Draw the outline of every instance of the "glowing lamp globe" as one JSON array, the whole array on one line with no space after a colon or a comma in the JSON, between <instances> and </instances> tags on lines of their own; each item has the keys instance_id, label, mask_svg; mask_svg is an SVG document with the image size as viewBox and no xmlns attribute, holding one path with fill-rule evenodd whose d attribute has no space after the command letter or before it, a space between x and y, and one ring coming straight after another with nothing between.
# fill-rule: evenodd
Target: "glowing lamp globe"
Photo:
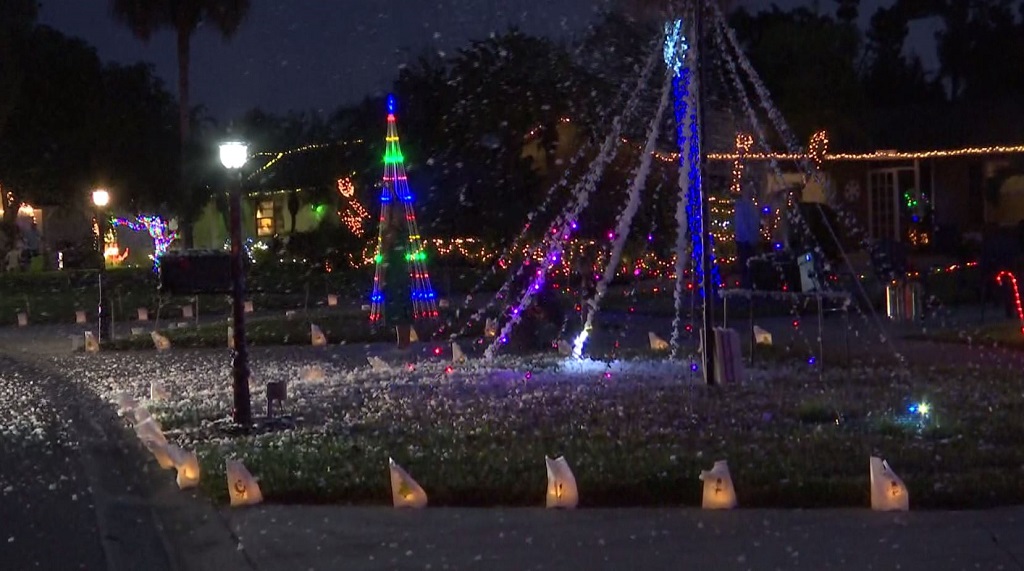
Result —
<instances>
[{"instance_id":1,"label":"glowing lamp globe","mask_svg":"<svg viewBox=\"0 0 1024 571\"><path fill-rule=\"evenodd\" d=\"M219 154L222 165L228 169L239 169L247 163L248 155L248 148L247 144L240 142L227 142L221 144L219 148Z\"/></svg>"},{"instance_id":2,"label":"glowing lamp globe","mask_svg":"<svg viewBox=\"0 0 1024 571\"><path fill-rule=\"evenodd\" d=\"M92 192L92 200L94 205L98 207L104 207L109 204L110 196L108 191L104 189L97 189Z\"/></svg>"}]
</instances>

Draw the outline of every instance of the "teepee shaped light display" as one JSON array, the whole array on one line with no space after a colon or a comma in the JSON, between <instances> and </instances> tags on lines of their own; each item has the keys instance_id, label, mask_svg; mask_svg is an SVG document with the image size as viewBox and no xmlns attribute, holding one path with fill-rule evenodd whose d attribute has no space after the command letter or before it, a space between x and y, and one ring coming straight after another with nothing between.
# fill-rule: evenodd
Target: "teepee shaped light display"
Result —
<instances>
[{"instance_id":1,"label":"teepee shaped light display","mask_svg":"<svg viewBox=\"0 0 1024 571\"><path fill-rule=\"evenodd\" d=\"M435 319L438 315L436 299L426 266L426 255L416 221L412 194L408 182L397 130L396 103L393 95L389 95L387 101L387 124L384 169L380 199L379 237L374 259L376 264L371 301L370 322L375 325L382 325L386 316L388 320L397 324L406 319L415 321Z\"/></svg>"}]
</instances>

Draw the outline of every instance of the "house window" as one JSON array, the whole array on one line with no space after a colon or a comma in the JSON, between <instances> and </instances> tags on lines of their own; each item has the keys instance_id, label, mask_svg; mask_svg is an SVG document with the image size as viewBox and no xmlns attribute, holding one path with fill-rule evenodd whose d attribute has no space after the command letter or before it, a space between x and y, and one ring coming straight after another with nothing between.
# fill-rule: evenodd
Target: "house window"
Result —
<instances>
[{"instance_id":1,"label":"house window","mask_svg":"<svg viewBox=\"0 0 1024 571\"><path fill-rule=\"evenodd\" d=\"M272 236L276 233L275 214L275 205L273 200L259 200L256 206L256 222L257 236L261 237Z\"/></svg>"}]
</instances>

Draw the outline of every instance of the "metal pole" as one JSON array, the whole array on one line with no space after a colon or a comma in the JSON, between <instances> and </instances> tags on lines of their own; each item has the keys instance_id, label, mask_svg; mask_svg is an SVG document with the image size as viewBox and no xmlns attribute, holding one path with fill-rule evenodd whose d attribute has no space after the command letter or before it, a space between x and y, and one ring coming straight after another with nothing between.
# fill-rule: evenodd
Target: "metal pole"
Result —
<instances>
[{"instance_id":1,"label":"metal pole","mask_svg":"<svg viewBox=\"0 0 1024 571\"><path fill-rule=\"evenodd\" d=\"M713 326L715 321L714 296L715 286L712 279L713 262L711 253L710 226L709 222L710 212L709 204L703 183L703 177L705 157L702 149L705 130L703 107L705 89L702 41L704 26L704 0L696 0L696 32L692 41L697 54L695 59L697 84L697 94L695 110L698 123L698 162L699 182L697 186L701 202L701 234L702 256L701 264L703 268L701 289L704 297L703 316L703 373L706 384L711 385L715 384L714 373L714 337Z\"/></svg>"},{"instance_id":2,"label":"metal pole","mask_svg":"<svg viewBox=\"0 0 1024 571\"><path fill-rule=\"evenodd\" d=\"M754 310L753 297L751 297L749 301L749 321L750 343L749 365L753 367L754 359L754 355L756 344L756 336L754 332Z\"/></svg>"},{"instance_id":3,"label":"metal pole","mask_svg":"<svg viewBox=\"0 0 1024 571\"><path fill-rule=\"evenodd\" d=\"M232 294L233 308L233 326L234 344L232 365L233 369L233 392L234 402L233 419L236 424L248 428L252 423L251 401L249 387L249 371L246 339L244 306L245 290L245 278L242 254L241 210L242 176L240 168L237 181L231 191L230 210L231 256L231 273L233 285Z\"/></svg>"},{"instance_id":4,"label":"metal pole","mask_svg":"<svg viewBox=\"0 0 1024 571\"><path fill-rule=\"evenodd\" d=\"M105 250L106 216L102 209L98 209L96 214L99 233L99 243L100 263L98 277L99 300L98 313L98 338L99 342L111 340L111 312L107 291L104 287L104 280L106 271Z\"/></svg>"},{"instance_id":5,"label":"metal pole","mask_svg":"<svg viewBox=\"0 0 1024 571\"><path fill-rule=\"evenodd\" d=\"M819 375L823 370L824 353L823 346L823 305L821 293L818 291L817 296L818 324L818 336L819 348L818 363Z\"/></svg>"}]
</instances>

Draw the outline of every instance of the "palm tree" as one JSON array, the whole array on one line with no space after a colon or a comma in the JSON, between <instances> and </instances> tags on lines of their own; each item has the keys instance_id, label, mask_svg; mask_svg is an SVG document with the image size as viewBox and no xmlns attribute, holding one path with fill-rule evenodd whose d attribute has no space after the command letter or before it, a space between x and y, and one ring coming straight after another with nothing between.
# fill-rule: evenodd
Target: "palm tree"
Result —
<instances>
[{"instance_id":1,"label":"palm tree","mask_svg":"<svg viewBox=\"0 0 1024 571\"><path fill-rule=\"evenodd\" d=\"M186 148L189 139L190 123L189 89L190 49L191 40L200 23L210 24L226 39L232 38L251 7L249 0L109 0L111 12L115 18L130 27L136 37L147 42L157 30L170 29L175 32L177 46L178 78L179 130L182 151ZM185 241L187 246L192 246L191 221L186 221Z\"/></svg>"}]
</instances>

